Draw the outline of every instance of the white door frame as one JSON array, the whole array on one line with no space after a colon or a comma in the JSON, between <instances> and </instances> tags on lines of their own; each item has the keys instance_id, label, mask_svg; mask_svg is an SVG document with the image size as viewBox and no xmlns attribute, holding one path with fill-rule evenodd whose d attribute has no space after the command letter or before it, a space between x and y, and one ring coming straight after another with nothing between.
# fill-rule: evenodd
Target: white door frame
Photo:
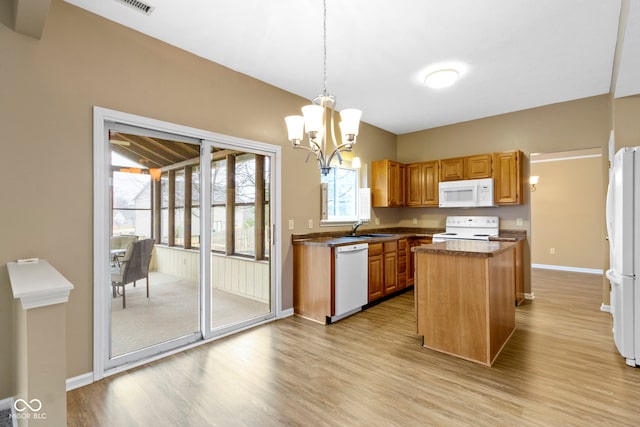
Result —
<instances>
[{"instance_id":1,"label":"white door frame","mask_svg":"<svg viewBox=\"0 0 640 427\"><path fill-rule=\"evenodd\" d=\"M95 106L93 110L93 148L94 189L93 205L94 217L93 230L94 252L93 269L94 311L93 380L96 381L110 375L183 350L187 347L172 350L141 360L124 364L116 368L106 370L105 361L107 357L109 338L106 333L109 316L106 306L105 298L109 298L110 292L104 284L110 278L109 251L109 194L105 189L109 186L110 150L105 142L106 122L112 122L155 130L202 140L203 153L210 149L213 144L219 144L236 147L243 150L252 150L269 154L272 159L272 175L273 179L270 203L272 231L272 245L270 253L271 271L271 295L275 312L275 319L283 317L282 302L281 253L282 247L277 231L281 230L281 147L269 144L229 136ZM213 337L207 334L209 324L203 325L210 315L201 307L202 330L205 335L203 340L191 345L199 345L217 337L223 337L225 332ZM201 272L203 278L209 278L209 257L202 257ZM203 228L206 221L201 221ZM210 197L204 197L205 202Z\"/></svg>"}]
</instances>

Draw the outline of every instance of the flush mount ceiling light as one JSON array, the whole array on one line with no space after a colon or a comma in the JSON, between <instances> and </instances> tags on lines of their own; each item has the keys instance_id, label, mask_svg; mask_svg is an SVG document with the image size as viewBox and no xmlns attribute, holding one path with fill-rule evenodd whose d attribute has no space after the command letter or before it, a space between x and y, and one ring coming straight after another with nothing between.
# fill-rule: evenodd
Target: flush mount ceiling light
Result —
<instances>
[{"instance_id":1,"label":"flush mount ceiling light","mask_svg":"<svg viewBox=\"0 0 640 427\"><path fill-rule=\"evenodd\" d=\"M362 111L355 109L345 109L340 112L341 120L339 127L342 135L341 144L337 143L334 122L335 97L327 92L326 86L327 78L327 69L326 64L327 60L326 13L326 0L323 0L323 39L324 43L323 62L324 92L313 100L313 104L302 107L303 116L289 116L285 117L288 133L288 137L294 148L304 149L315 155L323 176L330 172L332 159L337 156L339 163L343 163L340 152L350 152L355 144L359 129L359 124ZM309 146L302 146L301 142L305 132L307 133ZM327 147L327 140L330 136L332 147Z\"/></svg>"},{"instance_id":2,"label":"flush mount ceiling light","mask_svg":"<svg viewBox=\"0 0 640 427\"><path fill-rule=\"evenodd\" d=\"M425 83L428 87L433 88L443 88L448 87L452 85L457 81L459 77L459 73L457 70L450 68L446 69L442 69L434 71L428 74L425 79Z\"/></svg>"}]
</instances>

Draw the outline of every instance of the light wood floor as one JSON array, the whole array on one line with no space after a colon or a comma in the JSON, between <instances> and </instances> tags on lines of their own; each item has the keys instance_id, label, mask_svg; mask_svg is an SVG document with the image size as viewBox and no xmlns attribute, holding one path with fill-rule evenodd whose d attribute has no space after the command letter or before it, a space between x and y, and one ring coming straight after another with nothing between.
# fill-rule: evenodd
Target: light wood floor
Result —
<instances>
[{"instance_id":1,"label":"light wood floor","mask_svg":"<svg viewBox=\"0 0 640 427\"><path fill-rule=\"evenodd\" d=\"M68 393L68 426L280 426L365 426L463 425L484 426L542 426L587 425L636 426L640 424L640 369L627 367L615 348L612 337L610 315L599 311L601 300L601 276L534 269L532 280L536 300L527 302L516 310L517 330L491 369L420 347L421 339L414 331L413 294L409 292L329 326L318 325L297 317L287 318L106 379Z\"/></svg>"}]
</instances>

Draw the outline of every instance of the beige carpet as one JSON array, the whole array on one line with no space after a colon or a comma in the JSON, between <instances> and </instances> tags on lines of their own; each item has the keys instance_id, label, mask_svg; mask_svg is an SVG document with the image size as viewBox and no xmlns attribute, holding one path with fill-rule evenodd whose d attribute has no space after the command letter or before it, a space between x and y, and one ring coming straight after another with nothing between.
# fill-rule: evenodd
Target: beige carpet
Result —
<instances>
[{"instance_id":1,"label":"beige carpet","mask_svg":"<svg viewBox=\"0 0 640 427\"><path fill-rule=\"evenodd\" d=\"M122 296L111 299L111 355L116 356L190 334L199 331L199 303L197 283L153 271L150 275L150 297L146 299L146 284L144 280L138 281L137 286L127 285L126 296L126 309L122 309ZM252 318L269 312L270 305L215 289L212 296L213 326L215 328L228 325Z\"/></svg>"}]
</instances>

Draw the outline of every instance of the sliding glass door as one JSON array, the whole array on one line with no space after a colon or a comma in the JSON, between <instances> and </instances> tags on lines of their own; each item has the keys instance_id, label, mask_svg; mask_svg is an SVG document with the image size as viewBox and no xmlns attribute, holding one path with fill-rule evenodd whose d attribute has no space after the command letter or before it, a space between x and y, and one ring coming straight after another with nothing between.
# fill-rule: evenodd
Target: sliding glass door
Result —
<instances>
[{"instance_id":1,"label":"sliding glass door","mask_svg":"<svg viewBox=\"0 0 640 427\"><path fill-rule=\"evenodd\" d=\"M274 279L272 231L274 227L272 197L274 185L273 152L262 151L253 144L233 139L198 137L188 134L167 132L165 124L159 128L105 120L103 132L104 161L97 161L96 186L104 193L96 196L96 207L102 204L106 212L103 220L97 215L96 244L96 319L104 319L103 345L96 347L105 357L100 361L106 370L128 365L203 340L231 333L276 316ZM109 247L103 251L100 242Z\"/></svg>"},{"instance_id":2,"label":"sliding glass door","mask_svg":"<svg viewBox=\"0 0 640 427\"><path fill-rule=\"evenodd\" d=\"M106 302L109 315L109 351L108 364L114 366L201 340L201 251L199 246L200 226L199 215L200 181L199 177L201 140L115 123L110 123L107 131L110 150L111 202L109 241L111 296ZM146 241L150 251L141 251Z\"/></svg>"},{"instance_id":3,"label":"sliding glass door","mask_svg":"<svg viewBox=\"0 0 640 427\"><path fill-rule=\"evenodd\" d=\"M271 241L270 189L271 179L270 157L264 155L238 150L221 150L212 152L210 165L211 177L211 263L209 287L210 297L208 336L224 333L230 328L242 326L249 322L272 315L272 299L270 251Z\"/></svg>"}]
</instances>

